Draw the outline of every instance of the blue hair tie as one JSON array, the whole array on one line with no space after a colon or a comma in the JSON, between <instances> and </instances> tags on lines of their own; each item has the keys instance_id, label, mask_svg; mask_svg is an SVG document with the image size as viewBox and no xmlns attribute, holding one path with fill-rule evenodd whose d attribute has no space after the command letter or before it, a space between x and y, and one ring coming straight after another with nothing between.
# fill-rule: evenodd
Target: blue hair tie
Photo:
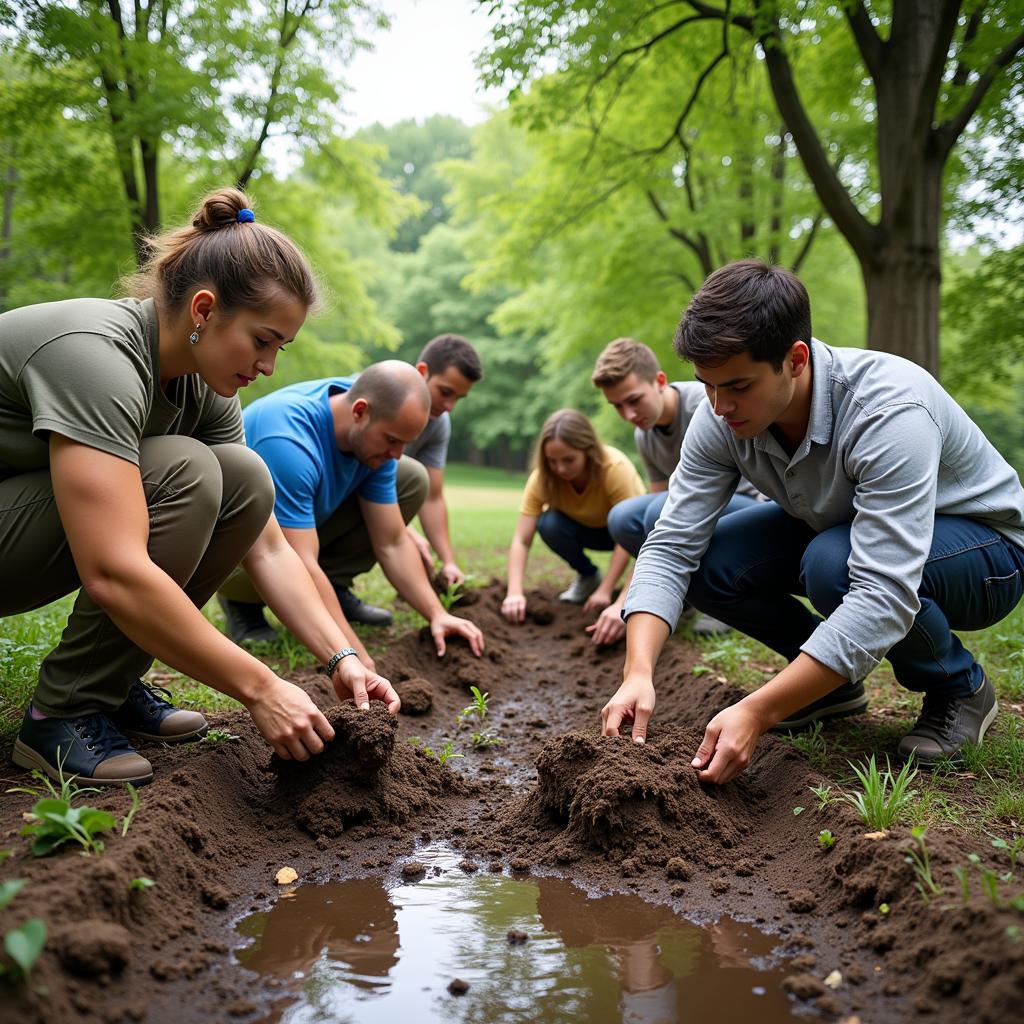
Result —
<instances>
[{"instance_id":1,"label":"blue hair tie","mask_svg":"<svg viewBox=\"0 0 1024 1024\"><path fill-rule=\"evenodd\" d=\"M244 208L237 213L236 220L241 223L250 223L255 221L255 215L252 209Z\"/></svg>"}]
</instances>

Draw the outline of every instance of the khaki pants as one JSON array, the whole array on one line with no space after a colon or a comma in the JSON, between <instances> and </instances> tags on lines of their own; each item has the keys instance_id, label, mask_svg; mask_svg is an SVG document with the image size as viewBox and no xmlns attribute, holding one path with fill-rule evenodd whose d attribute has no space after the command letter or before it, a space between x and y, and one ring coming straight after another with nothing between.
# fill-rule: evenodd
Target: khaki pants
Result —
<instances>
[{"instance_id":1,"label":"khaki pants","mask_svg":"<svg viewBox=\"0 0 1024 1024\"><path fill-rule=\"evenodd\" d=\"M140 448L140 470L149 513L148 553L152 561L174 579L197 606L201 608L247 552L264 528L272 511L273 487L268 471L257 455L241 445L208 446L191 437L165 436L143 439ZM85 592L80 591L58 646L43 660L33 704L42 713L59 717L114 710L122 704L131 686L152 664L152 656L129 640ZM41 607L81 586L56 506L49 470L40 470L0 480L0 617Z\"/></svg>"},{"instance_id":2,"label":"khaki pants","mask_svg":"<svg viewBox=\"0 0 1024 1024\"><path fill-rule=\"evenodd\" d=\"M329 580L337 587L351 587L354 577L370 570L377 562L357 495L350 495L324 523L317 527L320 547L318 560ZM426 498L429 488L429 482L426 468L413 458L403 455L398 463L396 484L399 509L406 525L414 518ZM219 590L220 595L228 599L244 603L263 603L262 599L240 566Z\"/></svg>"}]
</instances>

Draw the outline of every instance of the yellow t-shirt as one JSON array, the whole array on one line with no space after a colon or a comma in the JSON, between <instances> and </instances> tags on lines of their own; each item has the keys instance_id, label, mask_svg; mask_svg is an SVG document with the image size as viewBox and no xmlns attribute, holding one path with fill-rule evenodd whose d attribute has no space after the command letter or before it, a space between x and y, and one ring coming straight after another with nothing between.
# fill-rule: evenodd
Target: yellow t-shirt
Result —
<instances>
[{"instance_id":1,"label":"yellow t-shirt","mask_svg":"<svg viewBox=\"0 0 1024 1024\"><path fill-rule=\"evenodd\" d=\"M568 481L558 480L555 496L550 506L585 526L592 527L606 527L609 510L618 502L644 494L646 489L635 467L620 450L605 445L606 463L602 477L596 481L589 481L582 493L577 493ZM520 509L521 514L537 517L548 507L542 492L539 472L535 469L528 478Z\"/></svg>"}]
</instances>

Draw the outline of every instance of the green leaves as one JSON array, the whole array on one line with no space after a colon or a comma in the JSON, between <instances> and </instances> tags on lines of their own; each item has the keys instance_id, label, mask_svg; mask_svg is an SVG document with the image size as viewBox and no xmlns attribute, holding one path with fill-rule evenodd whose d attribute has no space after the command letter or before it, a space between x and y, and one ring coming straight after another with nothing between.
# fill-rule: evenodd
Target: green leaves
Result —
<instances>
[{"instance_id":1,"label":"green leaves","mask_svg":"<svg viewBox=\"0 0 1024 1024\"><path fill-rule=\"evenodd\" d=\"M37 917L29 920L19 927L7 932L4 936L3 946L6 952L16 965L22 976L27 977L43 949L47 934L46 923Z\"/></svg>"},{"instance_id":2,"label":"green leaves","mask_svg":"<svg viewBox=\"0 0 1024 1024\"><path fill-rule=\"evenodd\" d=\"M113 828L115 824L115 817L108 812L87 806L73 807L69 801L57 798L46 798L37 802L32 809L32 815L38 820L26 824L21 831L22 835L33 837L31 852L38 857L48 855L65 843L72 841L81 845L86 853L99 853L105 848L103 842L96 837L100 834Z\"/></svg>"},{"instance_id":3,"label":"green leaves","mask_svg":"<svg viewBox=\"0 0 1024 1024\"><path fill-rule=\"evenodd\" d=\"M26 883L24 879L9 879L0 884L0 909L5 908L21 890Z\"/></svg>"}]
</instances>

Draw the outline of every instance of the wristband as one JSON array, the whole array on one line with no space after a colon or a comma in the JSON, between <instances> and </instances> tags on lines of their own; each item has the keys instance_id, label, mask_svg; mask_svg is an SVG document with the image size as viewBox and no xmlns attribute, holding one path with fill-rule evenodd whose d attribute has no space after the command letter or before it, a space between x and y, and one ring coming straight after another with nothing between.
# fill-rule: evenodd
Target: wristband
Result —
<instances>
[{"instance_id":1,"label":"wristband","mask_svg":"<svg viewBox=\"0 0 1024 1024\"><path fill-rule=\"evenodd\" d=\"M330 678L333 674L334 670L340 661L347 656L352 655L357 655L357 651L352 647L346 647L332 655L325 665L320 667L318 671L322 674Z\"/></svg>"}]
</instances>

